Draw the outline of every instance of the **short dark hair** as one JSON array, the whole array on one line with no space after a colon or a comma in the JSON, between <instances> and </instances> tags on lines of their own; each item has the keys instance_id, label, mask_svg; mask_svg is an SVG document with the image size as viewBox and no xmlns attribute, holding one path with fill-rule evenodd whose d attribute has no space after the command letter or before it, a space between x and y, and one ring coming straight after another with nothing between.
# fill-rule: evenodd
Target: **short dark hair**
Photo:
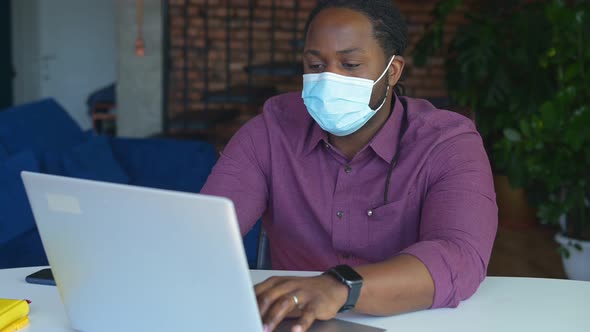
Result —
<instances>
[{"instance_id":1,"label":"short dark hair","mask_svg":"<svg viewBox=\"0 0 590 332\"><path fill-rule=\"evenodd\" d=\"M311 12L308 18L305 28L305 38L307 38L307 33L310 25L314 18L323 10L329 8L344 8L353 10L363 14L372 21L375 37L385 53L386 59L394 55L403 55L407 46L407 25L401 14L393 2L393 0L320 0L317 6Z\"/></svg>"}]
</instances>

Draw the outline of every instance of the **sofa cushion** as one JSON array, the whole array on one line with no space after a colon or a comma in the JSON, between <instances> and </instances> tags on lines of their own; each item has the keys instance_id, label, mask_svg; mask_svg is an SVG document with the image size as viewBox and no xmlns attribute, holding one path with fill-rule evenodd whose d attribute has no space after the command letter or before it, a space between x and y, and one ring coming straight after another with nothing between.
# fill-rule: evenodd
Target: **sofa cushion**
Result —
<instances>
[{"instance_id":1,"label":"sofa cushion","mask_svg":"<svg viewBox=\"0 0 590 332\"><path fill-rule=\"evenodd\" d=\"M0 144L0 162L1 162L8 157L8 153L1 143Z\"/></svg>"},{"instance_id":2,"label":"sofa cushion","mask_svg":"<svg viewBox=\"0 0 590 332\"><path fill-rule=\"evenodd\" d=\"M66 172L64 168L63 162L64 156L72 152L70 151L75 147L71 147L64 151L60 151L50 150L41 152L38 157L40 170L43 173L63 176L67 176ZM75 145L85 144L83 143L96 137L98 137L93 130L88 130L83 132L83 141L82 143L78 143Z\"/></svg>"},{"instance_id":3,"label":"sofa cushion","mask_svg":"<svg viewBox=\"0 0 590 332\"><path fill-rule=\"evenodd\" d=\"M32 229L6 243L0 243L0 269L36 266L44 266L49 265L37 228L36 227Z\"/></svg>"},{"instance_id":4,"label":"sofa cushion","mask_svg":"<svg viewBox=\"0 0 590 332\"><path fill-rule=\"evenodd\" d=\"M130 183L134 185L143 186L154 188L198 193L205 182L216 160L216 153L212 145L206 142L192 141L180 141L165 139L147 139L113 138L111 144L115 157L130 176Z\"/></svg>"},{"instance_id":5,"label":"sofa cushion","mask_svg":"<svg viewBox=\"0 0 590 332\"><path fill-rule=\"evenodd\" d=\"M35 172L38 172L38 163L32 150L26 150L8 158L0 163L0 244L7 242L12 239L21 235L35 227L34 219L32 213L20 174L23 170Z\"/></svg>"},{"instance_id":6,"label":"sofa cushion","mask_svg":"<svg viewBox=\"0 0 590 332\"><path fill-rule=\"evenodd\" d=\"M59 153L55 152L47 152L44 154L45 160L45 172L49 174L66 176L85 179L125 184L129 183L129 178L125 172L114 158L109 141L104 136L93 136L84 142L74 147L67 151Z\"/></svg>"},{"instance_id":7,"label":"sofa cushion","mask_svg":"<svg viewBox=\"0 0 590 332\"><path fill-rule=\"evenodd\" d=\"M46 151L39 156L40 162L40 170L42 173L49 174L53 175L66 176L63 164L63 159L66 152Z\"/></svg>"},{"instance_id":8,"label":"sofa cushion","mask_svg":"<svg viewBox=\"0 0 590 332\"><path fill-rule=\"evenodd\" d=\"M84 134L78 125L62 107L54 99L46 99L36 102L22 105L12 108L0 112L0 142L11 155L25 149L30 148L40 157L43 151L62 151L76 144L84 139Z\"/></svg>"}]
</instances>

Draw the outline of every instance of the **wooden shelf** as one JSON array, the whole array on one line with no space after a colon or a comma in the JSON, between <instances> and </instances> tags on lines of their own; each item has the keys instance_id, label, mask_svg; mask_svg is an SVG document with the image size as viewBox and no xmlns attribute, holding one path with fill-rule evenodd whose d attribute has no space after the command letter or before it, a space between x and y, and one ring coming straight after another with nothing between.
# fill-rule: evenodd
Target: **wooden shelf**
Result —
<instances>
[{"instance_id":1,"label":"wooden shelf","mask_svg":"<svg viewBox=\"0 0 590 332\"><path fill-rule=\"evenodd\" d=\"M270 97L277 94L277 88L268 86L261 87L235 86L227 90L208 92L203 98L203 102L210 103L240 103L244 104L248 103L253 104L261 104Z\"/></svg>"},{"instance_id":2,"label":"wooden shelf","mask_svg":"<svg viewBox=\"0 0 590 332\"><path fill-rule=\"evenodd\" d=\"M290 63L284 63L266 64L249 66L245 67L245 71L253 75L260 76L297 76L303 74L303 67L302 63Z\"/></svg>"}]
</instances>

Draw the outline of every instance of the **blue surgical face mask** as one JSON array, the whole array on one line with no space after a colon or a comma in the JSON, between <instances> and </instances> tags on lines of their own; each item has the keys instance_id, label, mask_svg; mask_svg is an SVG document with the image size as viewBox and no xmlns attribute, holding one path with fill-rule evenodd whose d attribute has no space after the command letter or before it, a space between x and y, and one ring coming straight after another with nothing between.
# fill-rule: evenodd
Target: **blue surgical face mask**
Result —
<instances>
[{"instance_id":1,"label":"blue surgical face mask","mask_svg":"<svg viewBox=\"0 0 590 332\"><path fill-rule=\"evenodd\" d=\"M303 74L303 86L302 97L309 113L322 129L336 136L346 136L355 132L365 125L384 105L388 95L389 89L388 85L385 97L380 106L376 110L371 109L369 105L374 85L381 80L388 70L395 57L393 56L381 76L375 81L368 79L345 76L329 72L325 72L317 74Z\"/></svg>"}]
</instances>

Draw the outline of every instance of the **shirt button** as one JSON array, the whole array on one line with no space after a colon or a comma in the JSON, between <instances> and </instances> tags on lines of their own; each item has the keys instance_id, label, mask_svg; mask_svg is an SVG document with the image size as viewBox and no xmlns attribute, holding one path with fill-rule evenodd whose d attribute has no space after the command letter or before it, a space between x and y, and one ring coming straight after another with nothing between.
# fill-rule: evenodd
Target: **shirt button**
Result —
<instances>
[{"instance_id":1,"label":"shirt button","mask_svg":"<svg viewBox=\"0 0 590 332\"><path fill-rule=\"evenodd\" d=\"M325 147L328 148L330 148L330 144L326 143L325 142Z\"/></svg>"},{"instance_id":2,"label":"shirt button","mask_svg":"<svg viewBox=\"0 0 590 332\"><path fill-rule=\"evenodd\" d=\"M352 172L352 167L348 166L347 165L344 169L345 173L349 174L350 173Z\"/></svg>"},{"instance_id":3,"label":"shirt button","mask_svg":"<svg viewBox=\"0 0 590 332\"><path fill-rule=\"evenodd\" d=\"M372 215L373 217L373 210L371 209L370 208L367 212L367 216L371 217Z\"/></svg>"},{"instance_id":4,"label":"shirt button","mask_svg":"<svg viewBox=\"0 0 590 332\"><path fill-rule=\"evenodd\" d=\"M336 216L340 219L342 219L343 215L344 217L344 212L342 211L338 211L336 214Z\"/></svg>"}]
</instances>

